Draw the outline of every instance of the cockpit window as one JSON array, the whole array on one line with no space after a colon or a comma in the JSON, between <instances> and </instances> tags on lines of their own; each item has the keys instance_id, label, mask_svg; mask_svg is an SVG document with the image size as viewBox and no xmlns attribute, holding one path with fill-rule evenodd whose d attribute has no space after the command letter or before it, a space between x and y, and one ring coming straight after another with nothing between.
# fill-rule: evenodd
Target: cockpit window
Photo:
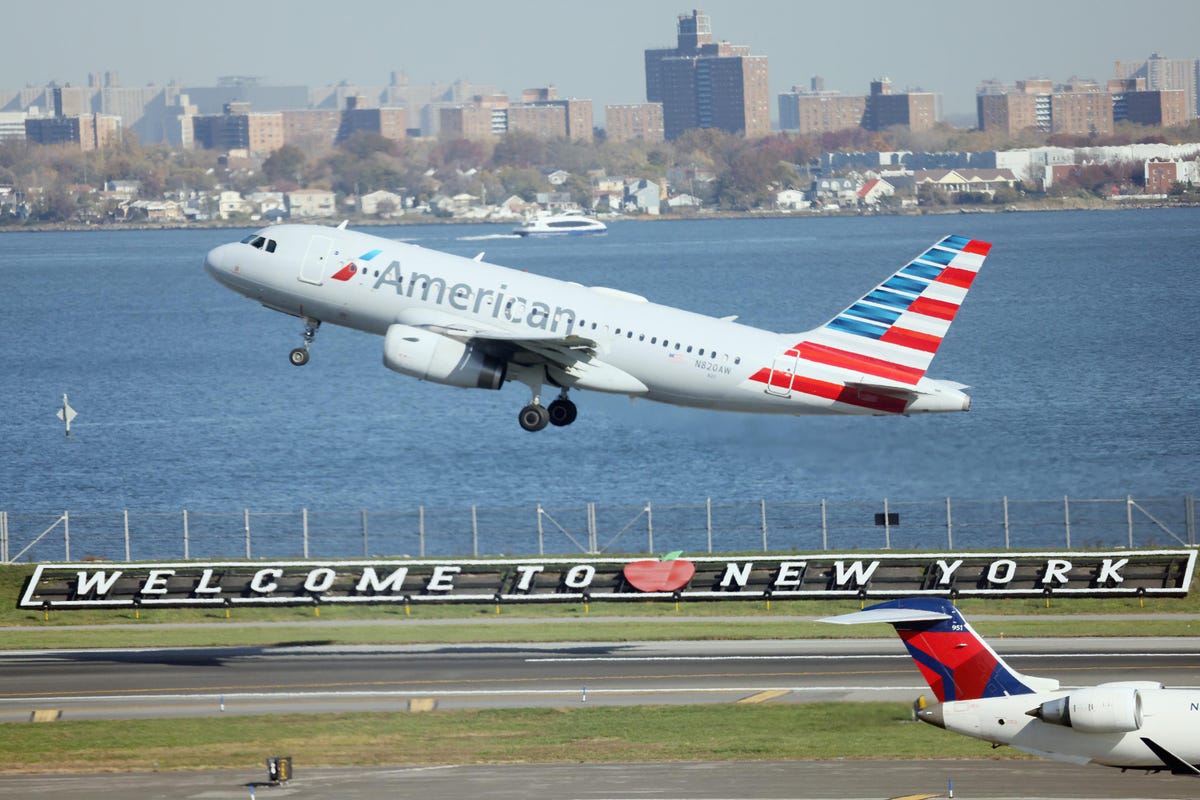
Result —
<instances>
[{"instance_id":1,"label":"cockpit window","mask_svg":"<svg viewBox=\"0 0 1200 800\"><path fill-rule=\"evenodd\" d=\"M241 240L240 239L240 243L248 244L253 242L257 238L257 234L251 234Z\"/></svg>"},{"instance_id":2,"label":"cockpit window","mask_svg":"<svg viewBox=\"0 0 1200 800\"><path fill-rule=\"evenodd\" d=\"M266 242L266 246L265 248L268 253L274 253L276 249L276 241L268 239Z\"/></svg>"}]
</instances>

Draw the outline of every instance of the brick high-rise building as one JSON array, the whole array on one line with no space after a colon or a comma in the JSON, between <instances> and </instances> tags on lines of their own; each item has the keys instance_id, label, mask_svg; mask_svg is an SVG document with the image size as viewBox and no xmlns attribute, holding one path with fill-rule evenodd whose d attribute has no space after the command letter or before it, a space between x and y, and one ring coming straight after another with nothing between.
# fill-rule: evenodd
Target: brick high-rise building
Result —
<instances>
[{"instance_id":1,"label":"brick high-rise building","mask_svg":"<svg viewBox=\"0 0 1200 800\"><path fill-rule=\"evenodd\" d=\"M1033 130L1045 133L1080 135L1104 135L1112 133L1114 116L1114 93L1093 82L1077 80L1058 86L1045 79L1017 81L1014 85L989 82L977 90L978 127L984 131L1000 131L1011 135L1023 130Z\"/></svg>"},{"instance_id":2,"label":"brick high-rise building","mask_svg":"<svg viewBox=\"0 0 1200 800\"><path fill-rule=\"evenodd\" d=\"M642 103L644 104L606 105L606 130L607 140L615 142L640 141L650 143L655 143L664 141L663 112L662 103Z\"/></svg>"},{"instance_id":3,"label":"brick high-rise building","mask_svg":"<svg viewBox=\"0 0 1200 800\"><path fill-rule=\"evenodd\" d=\"M863 127L869 130L880 131L893 126L899 126L915 131L931 130L941 119L941 93L909 92L893 94L890 79L882 78L871 82L870 94L867 98Z\"/></svg>"},{"instance_id":4,"label":"brick high-rise building","mask_svg":"<svg viewBox=\"0 0 1200 800\"><path fill-rule=\"evenodd\" d=\"M698 9L677 19L677 47L649 49L644 52L647 102L662 102L665 138L674 139L686 131L697 128L715 128L750 137L764 136L770 134L770 118L767 57L750 55L750 47L713 42L709 18Z\"/></svg>"},{"instance_id":5,"label":"brick high-rise building","mask_svg":"<svg viewBox=\"0 0 1200 800\"><path fill-rule=\"evenodd\" d=\"M1117 79L1146 78L1145 89L1150 91L1173 90L1183 90L1185 94L1185 113L1188 119L1199 117L1198 97L1200 93L1200 59L1168 59L1155 52L1145 61L1125 62L1117 61L1114 67Z\"/></svg>"},{"instance_id":6,"label":"brick high-rise building","mask_svg":"<svg viewBox=\"0 0 1200 800\"><path fill-rule=\"evenodd\" d=\"M824 80L818 76L813 76L808 91L794 85L791 92L781 93L778 97L779 125L782 130L798 132L802 134L817 134L861 127L863 125L867 99L863 96L844 96L838 91L827 91L824 87Z\"/></svg>"}]
</instances>

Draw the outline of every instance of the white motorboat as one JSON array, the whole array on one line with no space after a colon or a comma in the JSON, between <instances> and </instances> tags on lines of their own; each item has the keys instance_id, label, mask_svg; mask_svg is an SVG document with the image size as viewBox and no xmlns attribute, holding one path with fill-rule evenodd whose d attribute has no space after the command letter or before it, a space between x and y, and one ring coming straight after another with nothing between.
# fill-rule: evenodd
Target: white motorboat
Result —
<instances>
[{"instance_id":1,"label":"white motorboat","mask_svg":"<svg viewBox=\"0 0 1200 800\"><path fill-rule=\"evenodd\" d=\"M595 219L585 216L581 212L575 211L556 214L540 215L527 219L513 230L516 235L524 236L594 235L606 233L607 228L605 224Z\"/></svg>"}]
</instances>

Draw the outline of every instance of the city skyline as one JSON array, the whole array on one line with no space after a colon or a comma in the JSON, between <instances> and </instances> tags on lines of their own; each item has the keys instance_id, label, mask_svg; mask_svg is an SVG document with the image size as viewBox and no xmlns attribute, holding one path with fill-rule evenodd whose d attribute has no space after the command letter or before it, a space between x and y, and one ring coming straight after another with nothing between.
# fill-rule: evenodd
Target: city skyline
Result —
<instances>
[{"instance_id":1,"label":"city skyline","mask_svg":"<svg viewBox=\"0 0 1200 800\"><path fill-rule=\"evenodd\" d=\"M862 95L873 78L890 77L898 90L909 88L942 93L947 117L974 118L976 86L984 80L1043 77L1062 82L1073 76L1103 81L1113 76L1114 61L1144 59L1154 52L1177 59L1200 56L1192 34L1200 20L1200 7L1191 0L1154 0L1138 5L1138 18L1131 18L1127 3L1013 0L999 13L979 5L930 0L899 14L895 5L873 0L857 4L852 18L830 6L763 0L752 5L723 0L695 3L652 3L612 0L601 7L537 0L508 5L477 2L396 5L370 0L345 0L332 15L326 7L273 0L255 5L257 14L243 14L244 4L214 0L201 11L139 2L128 12L81 4L67 11L21 4L8 12L10 30L28 33L12 37L0 54L0 70L9 89L52 82L86 85L88 73L116 72L125 87L178 80L185 85L213 85L221 75L254 75L273 85L386 84L393 70L405 73L413 85L469 80L517 96L525 87L555 85L562 96L593 100L599 122L605 105L645 101L644 50L674 43L676 17L698 7L711 18L714 38L744 45L769 59L771 109L778 94L821 74L827 88Z\"/></svg>"}]
</instances>

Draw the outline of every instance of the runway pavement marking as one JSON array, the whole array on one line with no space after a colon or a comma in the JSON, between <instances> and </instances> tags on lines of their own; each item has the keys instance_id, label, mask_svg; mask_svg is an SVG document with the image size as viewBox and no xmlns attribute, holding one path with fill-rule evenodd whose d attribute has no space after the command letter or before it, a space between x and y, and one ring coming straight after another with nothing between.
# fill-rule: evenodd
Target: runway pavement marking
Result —
<instances>
[{"instance_id":1,"label":"runway pavement marking","mask_svg":"<svg viewBox=\"0 0 1200 800\"><path fill-rule=\"evenodd\" d=\"M769 690L762 691L736 701L737 704L757 704L780 698L790 693L786 690Z\"/></svg>"}]
</instances>

